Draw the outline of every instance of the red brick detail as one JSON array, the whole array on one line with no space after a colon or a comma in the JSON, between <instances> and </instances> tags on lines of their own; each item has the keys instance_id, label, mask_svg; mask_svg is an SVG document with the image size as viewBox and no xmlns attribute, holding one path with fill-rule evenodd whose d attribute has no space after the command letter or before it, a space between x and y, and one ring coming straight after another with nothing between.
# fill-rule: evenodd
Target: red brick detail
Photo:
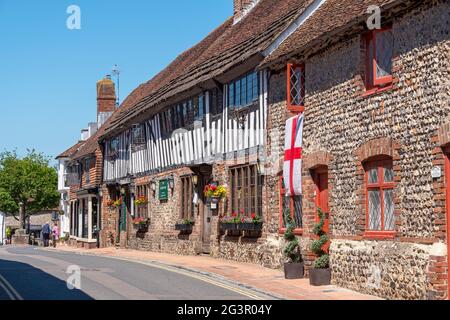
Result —
<instances>
[{"instance_id":1,"label":"red brick detail","mask_svg":"<svg viewBox=\"0 0 450 320\"><path fill-rule=\"evenodd\" d=\"M430 300L446 300L448 295L448 268L447 257L443 256L429 256L429 262L428 271L427 273L429 282L428 295Z\"/></svg>"},{"instance_id":2,"label":"red brick detail","mask_svg":"<svg viewBox=\"0 0 450 320\"><path fill-rule=\"evenodd\" d=\"M358 187L357 188L356 211L358 215L356 222L356 237L364 237L366 233L366 216L365 177L365 172L364 163L372 158L383 156L391 157L393 161L394 177L394 181L396 184L394 191L394 203L396 204L395 217L395 223L397 231L401 225L400 219L398 218L401 212L400 208L401 200L399 196L400 192L397 187L401 179L401 170L399 167L397 162L400 158L399 154L400 146L398 143L387 137L376 138L365 143L355 150L354 154L357 159L355 165L356 165L357 183ZM396 239L403 236L397 232L386 236L386 239ZM375 237L379 240L383 240L383 237Z\"/></svg>"},{"instance_id":3,"label":"red brick detail","mask_svg":"<svg viewBox=\"0 0 450 320\"><path fill-rule=\"evenodd\" d=\"M332 159L330 153L326 151L316 151L316 152L309 154L303 155L303 164L305 168L309 170L314 169L321 166L326 166L328 167L330 162Z\"/></svg>"},{"instance_id":4,"label":"red brick detail","mask_svg":"<svg viewBox=\"0 0 450 320\"><path fill-rule=\"evenodd\" d=\"M438 131L438 136L433 138L432 142L438 142L440 146L445 146L450 144L450 122L447 123L443 125L442 125Z\"/></svg>"}]
</instances>

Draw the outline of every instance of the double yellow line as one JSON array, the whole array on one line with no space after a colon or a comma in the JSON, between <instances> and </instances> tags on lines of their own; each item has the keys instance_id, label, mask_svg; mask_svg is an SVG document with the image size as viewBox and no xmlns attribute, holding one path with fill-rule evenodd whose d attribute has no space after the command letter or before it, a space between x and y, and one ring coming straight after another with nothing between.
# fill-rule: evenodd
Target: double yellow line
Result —
<instances>
[{"instance_id":1,"label":"double yellow line","mask_svg":"<svg viewBox=\"0 0 450 320\"><path fill-rule=\"evenodd\" d=\"M2 288L6 293L9 296L10 300L24 300L23 298L7 280L0 274L0 288Z\"/></svg>"},{"instance_id":2,"label":"double yellow line","mask_svg":"<svg viewBox=\"0 0 450 320\"><path fill-rule=\"evenodd\" d=\"M116 259L129 262L131 261L167 271L183 275L192 278L208 283L213 285L242 295L254 300L264 300L264 298L250 292L250 291L238 288L234 286L228 285L219 281L217 281L205 276L198 275L192 272L185 271L175 268L149 262L145 262L137 260L131 259L133 260L116 257L112 258Z\"/></svg>"}]
</instances>

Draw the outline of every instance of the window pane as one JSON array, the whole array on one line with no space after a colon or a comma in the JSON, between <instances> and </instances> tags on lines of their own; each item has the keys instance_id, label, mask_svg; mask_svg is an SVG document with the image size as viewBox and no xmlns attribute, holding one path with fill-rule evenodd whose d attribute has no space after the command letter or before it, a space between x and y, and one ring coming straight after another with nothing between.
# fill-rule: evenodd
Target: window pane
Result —
<instances>
[{"instance_id":1,"label":"window pane","mask_svg":"<svg viewBox=\"0 0 450 320\"><path fill-rule=\"evenodd\" d=\"M367 64L367 73L368 71L367 78L367 82L369 85L373 85L373 58L374 60L373 51L373 40L370 40L367 49L367 55L368 59Z\"/></svg>"},{"instance_id":2,"label":"window pane","mask_svg":"<svg viewBox=\"0 0 450 320\"><path fill-rule=\"evenodd\" d=\"M229 106L231 107L235 105L235 96L234 83L230 83L229 88L229 95L228 99L229 101Z\"/></svg>"},{"instance_id":3,"label":"window pane","mask_svg":"<svg viewBox=\"0 0 450 320\"><path fill-rule=\"evenodd\" d=\"M377 78L381 78L381 77L390 75L392 67L393 45L393 36L392 31L388 30L390 31L385 31L381 33L376 33L376 48Z\"/></svg>"},{"instance_id":4,"label":"window pane","mask_svg":"<svg viewBox=\"0 0 450 320\"><path fill-rule=\"evenodd\" d=\"M297 67L293 67L292 69L291 67L291 77L290 82L291 90L290 95L291 93L291 103L296 106L302 106L303 104L303 95L302 97L303 92L302 87L303 89L303 76L301 68Z\"/></svg>"},{"instance_id":5,"label":"window pane","mask_svg":"<svg viewBox=\"0 0 450 320\"><path fill-rule=\"evenodd\" d=\"M371 169L370 169L368 173L368 182L371 183L378 183L378 168L376 167Z\"/></svg>"},{"instance_id":6,"label":"window pane","mask_svg":"<svg viewBox=\"0 0 450 320\"><path fill-rule=\"evenodd\" d=\"M369 229L372 230L376 231L381 230L381 208L380 201L381 203L380 195L380 191L378 190L370 190L368 195L369 201Z\"/></svg>"},{"instance_id":7,"label":"window pane","mask_svg":"<svg viewBox=\"0 0 450 320\"><path fill-rule=\"evenodd\" d=\"M253 78L253 91L252 89L253 95L253 101L257 100L259 95L258 90L259 89L258 82L258 74L259 73L255 72L252 74Z\"/></svg>"},{"instance_id":8,"label":"window pane","mask_svg":"<svg viewBox=\"0 0 450 320\"><path fill-rule=\"evenodd\" d=\"M384 224L385 230L390 231L391 231L395 230L394 219L394 205L393 190L391 189L386 189L388 190L384 190Z\"/></svg>"},{"instance_id":9,"label":"window pane","mask_svg":"<svg viewBox=\"0 0 450 320\"><path fill-rule=\"evenodd\" d=\"M392 165L385 165L384 169L383 167L384 173L384 182L393 182L394 180L394 174L393 170Z\"/></svg>"},{"instance_id":10,"label":"window pane","mask_svg":"<svg viewBox=\"0 0 450 320\"><path fill-rule=\"evenodd\" d=\"M237 106L237 107L241 105L241 81L239 80L237 80L235 84L235 106Z\"/></svg>"},{"instance_id":11,"label":"window pane","mask_svg":"<svg viewBox=\"0 0 450 320\"><path fill-rule=\"evenodd\" d=\"M293 198L294 216L294 221L297 228L302 228L302 197L300 196L294 196Z\"/></svg>"},{"instance_id":12,"label":"window pane","mask_svg":"<svg viewBox=\"0 0 450 320\"><path fill-rule=\"evenodd\" d=\"M251 73L247 75L247 103L251 103L253 100L253 78L252 73Z\"/></svg>"},{"instance_id":13,"label":"window pane","mask_svg":"<svg viewBox=\"0 0 450 320\"><path fill-rule=\"evenodd\" d=\"M291 214L290 209L290 202L291 198L288 196L283 196L282 198L282 202L283 226L281 227L287 227L288 222L288 218Z\"/></svg>"}]
</instances>

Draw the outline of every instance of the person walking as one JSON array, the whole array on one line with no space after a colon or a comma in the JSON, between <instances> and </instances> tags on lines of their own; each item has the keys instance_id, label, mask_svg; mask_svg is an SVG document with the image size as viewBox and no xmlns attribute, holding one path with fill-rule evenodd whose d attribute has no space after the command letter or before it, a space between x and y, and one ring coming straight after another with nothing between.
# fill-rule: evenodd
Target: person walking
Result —
<instances>
[{"instance_id":1,"label":"person walking","mask_svg":"<svg viewBox=\"0 0 450 320\"><path fill-rule=\"evenodd\" d=\"M49 246L49 242L51 231L50 225L47 221L43 226L42 229L43 241L44 247L48 247Z\"/></svg>"},{"instance_id":2,"label":"person walking","mask_svg":"<svg viewBox=\"0 0 450 320\"><path fill-rule=\"evenodd\" d=\"M58 225L55 221L53 228L52 229L52 243L54 248L56 248L56 244L59 239L60 234Z\"/></svg>"}]
</instances>

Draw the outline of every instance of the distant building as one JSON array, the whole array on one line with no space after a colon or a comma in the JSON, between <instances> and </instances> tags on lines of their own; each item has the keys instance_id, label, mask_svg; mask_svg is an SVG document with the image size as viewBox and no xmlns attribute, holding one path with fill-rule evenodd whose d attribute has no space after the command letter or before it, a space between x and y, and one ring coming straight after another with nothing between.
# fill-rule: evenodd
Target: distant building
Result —
<instances>
[{"instance_id":1,"label":"distant building","mask_svg":"<svg viewBox=\"0 0 450 320\"><path fill-rule=\"evenodd\" d=\"M6 231L5 218L5 214L1 212L0 213L0 245L4 244L6 236Z\"/></svg>"}]
</instances>

